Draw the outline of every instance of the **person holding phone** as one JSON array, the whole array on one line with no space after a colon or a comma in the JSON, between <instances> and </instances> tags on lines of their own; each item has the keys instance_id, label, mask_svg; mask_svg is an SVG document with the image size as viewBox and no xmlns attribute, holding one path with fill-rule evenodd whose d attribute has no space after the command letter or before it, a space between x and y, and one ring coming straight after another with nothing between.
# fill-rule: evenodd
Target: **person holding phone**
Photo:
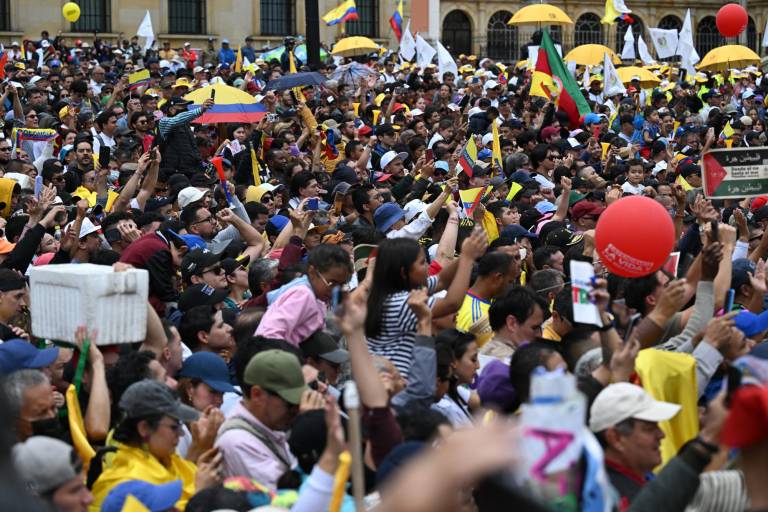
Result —
<instances>
[{"instance_id":1,"label":"person holding phone","mask_svg":"<svg viewBox=\"0 0 768 512\"><path fill-rule=\"evenodd\" d=\"M158 132L161 142L161 155L164 169L172 169L177 172L190 173L197 171L201 168L203 161L193 133L190 127L190 123L199 117L214 105L214 100L209 98L200 105L190 109L191 102L179 96L174 96L163 105L165 116L159 121Z\"/></svg>"}]
</instances>

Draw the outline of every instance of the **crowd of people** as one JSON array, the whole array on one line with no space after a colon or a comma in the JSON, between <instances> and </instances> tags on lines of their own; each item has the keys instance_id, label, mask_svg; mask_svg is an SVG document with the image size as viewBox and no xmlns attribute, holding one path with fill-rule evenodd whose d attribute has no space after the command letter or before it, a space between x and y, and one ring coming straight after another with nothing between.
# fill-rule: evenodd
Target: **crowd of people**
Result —
<instances>
[{"instance_id":1,"label":"crowd of people","mask_svg":"<svg viewBox=\"0 0 768 512\"><path fill-rule=\"evenodd\" d=\"M356 58L358 79L331 78L352 60L331 58L319 67L325 83L273 90L268 83L308 66L288 48L279 58L262 61L249 38L240 51L252 65L243 67L226 38L202 51L161 42L162 49L144 51L136 39L73 41L43 33L39 40L10 43L0 93L0 371L4 510L112 511L131 510L353 510L362 506L384 511L558 510L617 511L756 511L768 509L768 387L766 292L768 196L708 201L702 191L701 155L714 147L764 146L767 85L757 67L683 77L675 66L652 66L662 85L648 90L633 80L625 93L605 98L600 69L575 71L592 112L574 121L553 102L530 94L532 72L525 64L458 55L458 76L430 64L422 69L389 51ZM142 268L148 275L146 338L134 344L115 344L87 326L78 327L74 344L38 337L31 326L29 275L41 267L71 263L105 265L120 273ZM667 210L675 229L679 268L630 279L606 272L596 248L596 228L605 209L635 194L651 198ZM547 406L531 376L573 379L587 406L575 458L552 474L521 447L531 440L521 424L533 408ZM221 83L252 95L265 111L259 122L203 124L200 116L216 113L216 97L193 103L187 93ZM596 273L589 299L596 307L603 327L575 321L570 262L588 262ZM360 443L364 501L348 487L344 451L356 452ZM351 437L353 412L352 386L359 392L362 439ZM150 78L136 86L127 77L146 68Z\"/></svg>"}]
</instances>

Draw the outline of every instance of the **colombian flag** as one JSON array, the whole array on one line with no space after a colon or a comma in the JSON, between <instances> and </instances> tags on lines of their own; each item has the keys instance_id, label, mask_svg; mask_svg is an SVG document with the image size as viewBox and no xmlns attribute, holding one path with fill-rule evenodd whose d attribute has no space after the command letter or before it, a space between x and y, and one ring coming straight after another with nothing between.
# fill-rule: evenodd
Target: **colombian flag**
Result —
<instances>
[{"instance_id":1,"label":"colombian flag","mask_svg":"<svg viewBox=\"0 0 768 512\"><path fill-rule=\"evenodd\" d=\"M479 187L465 190L459 190L459 194L462 206L466 212L467 216L471 217L474 210L484 195L487 187Z\"/></svg>"},{"instance_id":2,"label":"colombian flag","mask_svg":"<svg viewBox=\"0 0 768 512\"><path fill-rule=\"evenodd\" d=\"M323 16L322 20L329 26L358 19L355 1L353 0L346 0L345 2L330 11Z\"/></svg>"},{"instance_id":3,"label":"colombian flag","mask_svg":"<svg viewBox=\"0 0 768 512\"><path fill-rule=\"evenodd\" d=\"M133 90L142 86L149 85L150 81L150 73L148 69L145 69L140 71L130 74L128 78L129 80L129 89Z\"/></svg>"},{"instance_id":4,"label":"colombian flag","mask_svg":"<svg viewBox=\"0 0 768 512\"><path fill-rule=\"evenodd\" d=\"M390 18L389 22L399 42L402 36L403 12L403 5L402 0L399 0L398 7Z\"/></svg>"},{"instance_id":5,"label":"colombian flag","mask_svg":"<svg viewBox=\"0 0 768 512\"><path fill-rule=\"evenodd\" d=\"M459 163L465 173L472 178L473 175L473 167L477 159L477 147L474 138L470 136L469 141L462 152Z\"/></svg>"}]
</instances>

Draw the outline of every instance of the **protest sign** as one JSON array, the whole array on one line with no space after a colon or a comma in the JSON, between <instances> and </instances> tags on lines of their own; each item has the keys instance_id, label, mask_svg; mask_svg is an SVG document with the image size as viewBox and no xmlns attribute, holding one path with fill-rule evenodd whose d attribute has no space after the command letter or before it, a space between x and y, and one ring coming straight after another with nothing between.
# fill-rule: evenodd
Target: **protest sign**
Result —
<instances>
[{"instance_id":1,"label":"protest sign","mask_svg":"<svg viewBox=\"0 0 768 512\"><path fill-rule=\"evenodd\" d=\"M593 288L594 268L590 263L571 260L570 265L571 282L572 290L573 312L575 322L602 326L599 312L595 304L590 301L589 295Z\"/></svg>"},{"instance_id":2,"label":"protest sign","mask_svg":"<svg viewBox=\"0 0 768 512\"><path fill-rule=\"evenodd\" d=\"M702 158L702 165L703 185L705 197L715 199L731 199L758 196L768 193L768 148L755 147L754 148L717 149L704 154Z\"/></svg>"}]
</instances>

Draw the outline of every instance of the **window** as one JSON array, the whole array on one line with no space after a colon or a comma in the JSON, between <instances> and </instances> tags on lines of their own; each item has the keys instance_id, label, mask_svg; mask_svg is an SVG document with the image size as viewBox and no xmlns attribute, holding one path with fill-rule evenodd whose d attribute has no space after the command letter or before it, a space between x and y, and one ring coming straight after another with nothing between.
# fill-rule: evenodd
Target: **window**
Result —
<instances>
[{"instance_id":1,"label":"window","mask_svg":"<svg viewBox=\"0 0 768 512\"><path fill-rule=\"evenodd\" d=\"M370 38L374 38L378 37L378 22L379 18L378 13L379 9L378 0L357 0L356 5L358 16L358 20L346 23L346 30L349 35L354 35L365 36ZM405 25L405 21L402 23Z\"/></svg>"},{"instance_id":2,"label":"window","mask_svg":"<svg viewBox=\"0 0 768 512\"><path fill-rule=\"evenodd\" d=\"M615 51L620 54L622 51L624 44L624 37L627 31L629 24L623 20L619 20L616 24L616 47ZM634 21L631 25L632 27L632 32L635 39L635 55L639 55L637 48L637 41L639 37L644 37L644 23L638 17L633 14L630 14Z\"/></svg>"},{"instance_id":3,"label":"window","mask_svg":"<svg viewBox=\"0 0 768 512\"><path fill-rule=\"evenodd\" d=\"M81 15L77 22L72 24L72 32L111 32L111 0L79 0L78 4L81 10Z\"/></svg>"},{"instance_id":4,"label":"window","mask_svg":"<svg viewBox=\"0 0 768 512\"><path fill-rule=\"evenodd\" d=\"M715 17L709 16L702 19L697 26L697 30L695 35L696 39L696 44L698 53L702 57L711 50L725 44L725 40L720 34L717 28Z\"/></svg>"},{"instance_id":5,"label":"window","mask_svg":"<svg viewBox=\"0 0 768 512\"><path fill-rule=\"evenodd\" d=\"M682 27L682 22L680 18L676 16L672 15L668 15L661 19L658 25L658 28L665 29L674 29L679 31Z\"/></svg>"},{"instance_id":6,"label":"window","mask_svg":"<svg viewBox=\"0 0 768 512\"><path fill-rule=\"evenodd\" d=\"M169 32L176 34L202 34L206 33L206 0L168 0L169 10Z\"/></svg>"},{"instance_id":7,"label":"window","mask_svg":"<svg viewBox=\"0 0 768 512\"><path fill-rule=\"evenodd\" d=\"M580 46L586 44L603 44L603 31L600 17L591 13L586 13L579 17L576 22L574 30L575 46Z\"/></svg>"},{"instance_id":8,"label":"window","mask_svg":"<svg viewBox=\"0 0 768 512\"><path fill-rule=\"evenodd\" d=\"M747 35L747 46L758 53L760 53L760 48L757 47L757 32L755 23L753 18L748 16Z\"/></svg>"},{"instance_id":9,"label":"window","mask_svg":"<svg viewBox=\"0 0 768 512\"><path fill-rule=\"evenodd\" d=\"M444 19L442 27L442 42L449 51L454 54L472 54L472 30L470 21L467 15L463 12L459 10L453 10Z\"/></svg>"},{"instance_id":10,"label":"window","mask_svg":"<svg viewBox=\"0 0 768 512\"><path fill-rule=\"evenodd\" d=\"M293 0L260 0L261 32L262 35L271 35L286 36L294 33L294 23Z\"/></svg>"},{"instance_id":11,"label":"window","mask_svg":"<svg viewBox=\"0 0 768 512\"><path fill-rule=\"evenodd\" d=\"M509 11L498 11L489 19L488 27L487 54L489 58L496 60L511 61L515 61L518 50L518 32L516 26L512 26L507 24L512 15Z\"/></svg>"},{"instance_id":12,"label":"window","mask_svg":"<svg viewBox=\"0 0 768 512\"><path fill-rule=\"evenodd\" d=\"M5 31L11 31L10 14L10 0L0 0L0 30Z\"/></svg>"}]
</instances>

